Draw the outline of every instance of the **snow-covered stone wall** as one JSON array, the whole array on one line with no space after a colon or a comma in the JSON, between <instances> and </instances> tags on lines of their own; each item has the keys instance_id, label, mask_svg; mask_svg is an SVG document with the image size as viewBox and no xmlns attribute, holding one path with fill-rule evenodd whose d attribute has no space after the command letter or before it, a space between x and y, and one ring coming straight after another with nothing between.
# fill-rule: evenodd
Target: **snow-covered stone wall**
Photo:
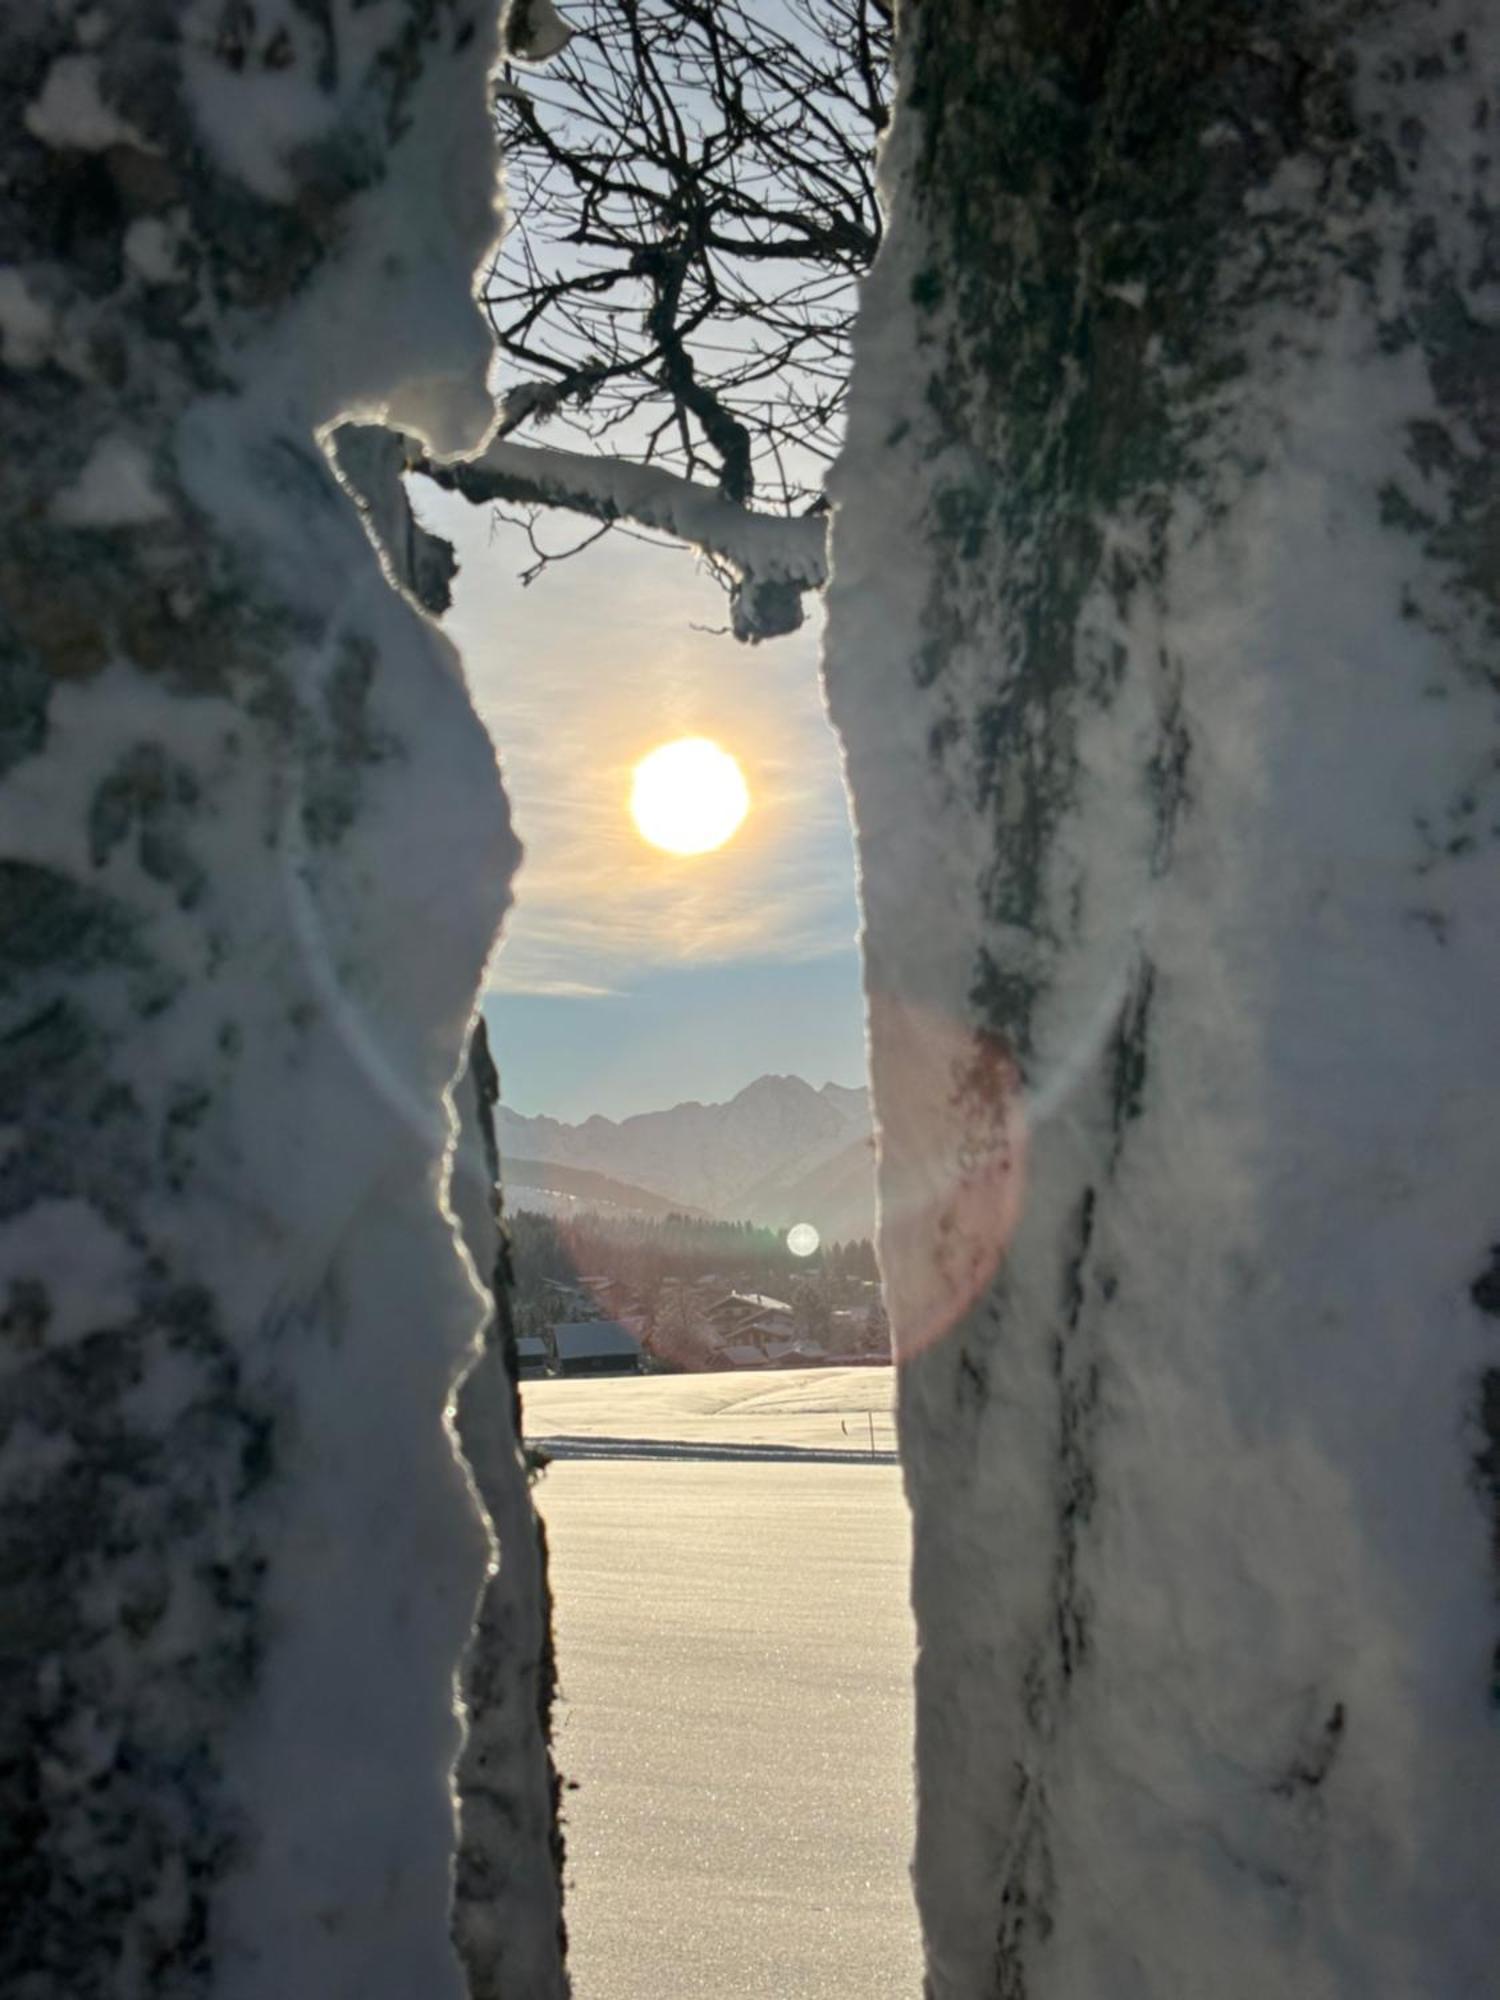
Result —
<instances>
[{"instance_id":1,"label":"snow-covered stone wall","mask_svg":"<svg viewBox=\"0 0 1500 2000\"><path fill-rule=\"evenodd\" d=\"M503 1211L496 1117L501 1085L482 1014L474 1020L464 1073L455 1089L457 1132L449 1197L472 1262L488 1283L494 1306L482 1333L479 1357L458 1386L454 1412L456 1432L500 1552L481 1595L460 1681L467 1731L455 1774L462 1825L454 1872L454 1935L468 1976L470 2000L565 2000L568 1990L562 1909L563 1845L560 1805L562 1780L550 1750L557 1683L545 1528L531 1501L529 1476L518 1452L522 1418L511 1298L514 1276Z\"/></svg>"},{"instance_id":2,"label":"snow-covered stone wall","mask_svg":"<svg viewBox=\"0 0 1500 2000\"><path fill-rule=\"evenodd\" d=\"M497 49L494 0L12 1L0 13L0 912L0 1828L0 1987L10 2000L187 1995L441 2000L464 1985L449 1934L459 1667L494 1540L452 1442L450 1401L487 1309L448 1212L449 1086L518 855L493 761L451 646L394 590L318 439L341 416L389 419L444 453L483 441L489 342L471 285L497 227L487 77ZM491 1487L524 1485L513 1437L491 1442ZM535 1963L556 1963L556 1897L538 1899Z\"/></svg>"},{"instance_id":3,"label":"snow-covered stone wall","mask_svg":"<svg viewBox=\"0 0 1500 2000\"><path fill-rule=\"evenodd\" d=\"M861 312L849 446L838 474L826 677L858 821L886 1279L901 1364L901 1441L915 1521L919 1801L917 1876L933 2000L1246 2000L1492 1994L1500 1957L1500 1139L1500 698L1500 164L1500 15L1483 0L1051 8L914 0L903 16L902 90L885 162L892 226Z\"/></svg>"}]
</instances>

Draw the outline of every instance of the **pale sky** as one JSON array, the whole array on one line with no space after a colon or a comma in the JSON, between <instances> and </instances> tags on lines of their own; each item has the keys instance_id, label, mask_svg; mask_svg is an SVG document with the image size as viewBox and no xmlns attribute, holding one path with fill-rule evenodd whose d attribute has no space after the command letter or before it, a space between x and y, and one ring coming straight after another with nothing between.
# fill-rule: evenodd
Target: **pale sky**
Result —
<instances>
[{"instance_id":1,"label":"pale sky","mask_svg":"<svg viewBox=\"0 0 1500 2000\"><path fill-rule=\"evenodd\" d=\"M688 1099L720 1100L768 1070L854 1085L864 1079L853 860L837 748L822 709L815 628L752 649L703 629L727 623L727 601L686 550L648 546L618 534L521 587L528 549L518 530L492 532L490 514L415 481L422 516L455 544L462 566L447 627L462 651L477 705L496 741L526 857L487 1004L508 1103L524 1113L623 1115ZM686 735L710 736L739 759L753 805L741 831L717 853L677 859L645 845L626 808L633 765L657 744ZM554 518L542 526L553 547L588 525Z\"/></svg>"}]
</instances>

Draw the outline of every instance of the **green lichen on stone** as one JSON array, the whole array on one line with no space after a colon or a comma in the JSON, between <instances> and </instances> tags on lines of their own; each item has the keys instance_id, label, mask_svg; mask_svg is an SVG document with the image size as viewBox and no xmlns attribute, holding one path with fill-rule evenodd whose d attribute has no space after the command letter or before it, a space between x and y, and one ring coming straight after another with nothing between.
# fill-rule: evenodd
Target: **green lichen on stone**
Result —
<instances>
[{"instance_id":1,"label":"green lichen on stone","mask_svg":"<svg viewBox=\"0 0 1500 2000\"><path fill-rule=\"evenodd\" d=\"M302 818L307 838L316 845L335 845L354 822L362 795L366 772L396 754L396 740L374 720L370 704L375 662L369 642L355 635L344 635L338 642L335 662L322 690L321 714L309 719L306 788Z\"/></svg>"},{"instance_id":2,"label":"green lichen on stone","mask_svg":"<svg viewBox=\"0 0 1500 2000\"><path fill-rule=\"evenodd\" d=\"M74 975L109 965L133 965L143 962L130 915L119 902L75 881L54 869L21 860L0 859L0 935L6 942L0 964L0 994L21 984L27 975L42 972Z\"/></svg>"},{"instance_id":3,"label":"green lichen on stone","mask_svg":"<svg viewBox=\"0 0 1500 2000\"><path fill-rule=\"evenodd\" d=\"M143 742L123 754L110 774L96 788L89 810L90 855L96 867L103 867L122 844L130 841L143 874L171 887L181 908L190 908L199 900L205 885L204 872L189 846L188 831L202 804L200 783L186 766L170 760L159 745Z\"/></svg>"}]
</instances>

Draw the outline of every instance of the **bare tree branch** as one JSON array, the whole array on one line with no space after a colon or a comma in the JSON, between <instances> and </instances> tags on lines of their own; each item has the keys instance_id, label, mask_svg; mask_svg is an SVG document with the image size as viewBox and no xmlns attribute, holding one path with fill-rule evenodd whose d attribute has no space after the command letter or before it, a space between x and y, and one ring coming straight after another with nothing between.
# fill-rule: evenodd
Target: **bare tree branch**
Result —
<instances>
[{"instance_id":1,"label":"bare tree branch","mask_svg":"<svg viewBox=\"0 0 1500 2000\"><path fill-rule=\"evenodd\" d=\"M497 502L566 510L608 525L626 521L697 548L725 571L730 581L733 631L750 642L794 631L803 621L802 597L823 587L827 577L826 518L822 513L793 516L753 512L712 487L692 481L666 469L591 454L516 444L502 436L475 460L448 462L431 460L413 441L404 441L409 468L477 503Z\"/></svg>"},{"instance_id":2,"label":"bare tree branch","mask_svg":"<svg viewBox=\"0 0 1500 2000\"><path fill-rule=\"evenodd\" d=\"M513 65L495 90L513 220L484 293L501 351L525 373L504 397L495 443L470 465L434 463L408 438L385 450L361 433L334 449L399 582L432 608L448 586L401 496L391 495L392 467L414 470L478 503L521 509L534 558L523 579L593 543L595 534L553 550L534 532L542 511L555 510L682 541L698 549L730 593L732 630L751 642L795 630L827 574L821 479L840 442L856 286L881 241L872 156L885 119L892 31L888 0L645 0L570 0L565 20L544 0L511 7Z\"/></svg>"},{"instance_id":3,"label":"bare tree branch","mask_svg":"<svg viewBox=\"0 0 1500 2000\"><path fill-rule=\"evenodd\" d=\"M872 156L885 121L892 24L885 0L788 0L773 10L742 0L573 0L567 11L573 38L545 73L509 72L496 93L514 220L485 292L501 349L527 370L530 402L505 433L542 421L562 429L575 453L658 467L756 513L795 519L820 500L822 476L839 443L855 290L881 239ZM754 570L737 566L742 596Z\"/></svg>"}]
</instances>

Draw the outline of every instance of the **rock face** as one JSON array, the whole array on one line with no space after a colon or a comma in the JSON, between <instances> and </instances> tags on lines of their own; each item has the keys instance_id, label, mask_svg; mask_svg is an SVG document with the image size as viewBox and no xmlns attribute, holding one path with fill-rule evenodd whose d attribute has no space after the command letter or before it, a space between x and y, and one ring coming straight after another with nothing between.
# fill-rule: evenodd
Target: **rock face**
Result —
<instances>
[{"instance_id":1,"label":"rock face","mask_svg":"<svg viewBox=\"0 0 1500 2000\"><path fill-rule=\"evenodd\" d=\"M461 1991L448 1929L457 1723L451 1690L493 1544L446 1425L453 1380L472 1355L486 1305L446 1211L450 1083L517 853L494 765L450 646L392 588L317 438L339 416L388 418L450 452L483 436L488 345L471 279L496 230L488 95L495 8L463 0L234 4L105 0L84 10L20 0L0 12L0 400L7 448L0 466L0 1129L0 1865L7 1887L0 1981L8 2000L296 1994L406 2000Z\"/></svg>"},{"instance_id":2,"label":"rock face","mask_svg":"<svg viewBox=\"0 0 1500 2000\"><path fill-rule=\"evenodd\" d=\"M826 680L858 818L885 1272L901 1373L901 1441L915 1518L920 1896L933 2000L1154 2000L1488 1993L1499 1947L1500 1733L1496 1726L1496 1318L1500 763L1494 651L1500 607L1500 173L1493 142L1500 17L1480 1L1045 9L917 2L906 10L902 88L886 162L892 227L864 304L834 542Z\"/></svg>"}]
</instances>

